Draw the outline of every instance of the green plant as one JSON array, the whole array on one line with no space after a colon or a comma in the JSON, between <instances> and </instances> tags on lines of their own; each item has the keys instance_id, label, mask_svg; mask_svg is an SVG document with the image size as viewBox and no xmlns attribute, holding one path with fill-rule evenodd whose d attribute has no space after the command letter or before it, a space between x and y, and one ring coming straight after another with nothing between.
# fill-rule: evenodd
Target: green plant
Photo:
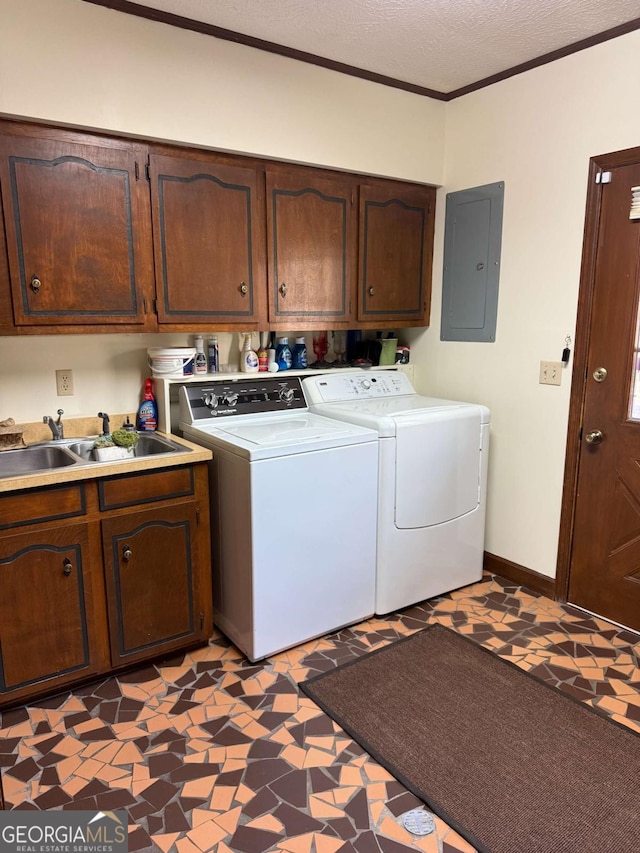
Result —
<instances>
[{"instance_id":1,"label":"green plant","mask_svg":"<svg viewBox=\"0 0 640 853\"><path fill-rule=\"evenodd\" d=\"M116 446L127 448L133 447L137 442L139 437L137 432L121 429L114 430L111 435L111 439Z\"/></svg>"}]
</instances>

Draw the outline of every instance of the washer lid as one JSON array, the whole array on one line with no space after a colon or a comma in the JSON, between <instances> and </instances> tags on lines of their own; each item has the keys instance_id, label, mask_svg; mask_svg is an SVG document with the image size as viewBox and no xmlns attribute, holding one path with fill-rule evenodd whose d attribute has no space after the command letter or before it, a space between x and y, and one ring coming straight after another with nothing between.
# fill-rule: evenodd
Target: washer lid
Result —
<instances>
[{"instance_id":1,"label":"washer lid","mask_svg":"<svg viewBox=\"0 0 640 853\"><path fill-rule=\"evenodd\" d=\"M377 433L353 424L339 422L312 413L301 413L288 416L278 415L265 418L236 418L216 423L213 429L209 426L201 432L208 445L223 444L227 449L254 460L276 457L368 442L377 440ZM193 427L189 434L196 436L201 431Z\"/></svg>"},{"instance_id":2,"label":"washer lid","mask_svg":"<svg viewBox=\"0 0 640 853\"><path fill-rule=\"evenodd\" d=\"M489 410L483 406L455 401L411 395L381 399L353 401L349 402L317 404L312 406L312 411L322 415L357 424L376 430L381 437L396 436L399 423L405 418L418 418L426 422L433 416L440 417L440 413L454 413L464 409L479 410L482 423L489 423Z\"/></svg>"}]
</instances>

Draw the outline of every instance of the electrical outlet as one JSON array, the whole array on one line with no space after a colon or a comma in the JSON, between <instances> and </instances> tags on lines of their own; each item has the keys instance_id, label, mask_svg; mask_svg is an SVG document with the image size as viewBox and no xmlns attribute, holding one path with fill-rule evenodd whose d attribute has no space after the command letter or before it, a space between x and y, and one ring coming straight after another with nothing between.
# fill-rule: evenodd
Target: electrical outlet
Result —
<instances>
[{"instance_id":1,"label":"electrical outlet","mask_svg":"<svg viewBox=\"0 0 640 853\"><path fill-rule=\"evenodd\" d=\"M73 374L71 369L55 370L56 381L57 396L70 396L74 395Z\"/></svg>"},{"instance_id":2,"label":"electrical outlet","mask_svg":"<svg viewBox=\"0 0 640 853\"><path fill-rule=\"evenodd\" d=\"M561 386L562 372L562 362L552 361L540 361L540 370L539 383L549 385Z\"/></svg>"}]
</instances>

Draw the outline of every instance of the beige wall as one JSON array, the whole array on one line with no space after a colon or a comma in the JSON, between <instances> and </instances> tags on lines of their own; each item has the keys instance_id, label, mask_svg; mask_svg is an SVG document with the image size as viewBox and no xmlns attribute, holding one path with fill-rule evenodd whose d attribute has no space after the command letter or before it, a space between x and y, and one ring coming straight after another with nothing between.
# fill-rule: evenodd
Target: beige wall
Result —
<instances>
[{"instance_id":1,"label":"beige wall","mask_svg":"<svg viewBox=\"0 0 640 853\"><path fill-rule=\"evenodd\" d=\"M566 334L574 334L588 162L592 155L640 144L640 114L632 109L628 93L640 48L640 32L631 34L445 104L225 42L133 18L76 0L0 0L0 113L84 126L444 185L440 193L437 219L432 328L407 332L420 391L484 402L493 410L487 550L548 575L555 573L570 377L566 369L560 389L538 385L539 360L559 360ZM0 338L0 416L32 421L62 405L69 413L92 414L100 408L124 411L136 406L148 346L186 344L186 336L95 335ZM497 340L495 344L466 344L438 341L445 192L499 180L506 184ZM54 368L73 368L77 392L73 398L55 397Z\"/></svg>"},{"instance_id":2,"label":"beige wall","mask_svg":"<svg viewBox=\"0 0 640 853\"><path fill-rule=\"evenodd\" d=\"M640 48L640 32L635 32L453 101L447 107L445 190L439 192L432 326L416 346L420 386L428 392L484 402L492 411L492 439L486 548L492 553L553 577L555 573L572 364L563 371L562 387L539 386L539 360L560 360L566 334L574 336L589 161L591 156L640 145L640 116L629 93ZM506 182L497 335L495 344L467 344L439 341L445 192L501 180Z\"/></svg>"},{"instance_id":3,"label":"beige wall","mask_svg":"<svg viewBox=\"0 0 640 853\"><path fill-rule=\"evenodd\" d=\"M77 0L0 0L0 114L119 132L354 171L442 184L444 165L444 104L213 38L138 19ZM187 335L71 335L0 338L0 419L36 420L61 406L69 414L94 414L96 410L128 411L136 407L146 369L147 347L188 344ZM73 369L76 395L59 399L55 394L55 368ZM228 336L221 336L222 355L231 344Z\"/></svg>"},{"instance_id":4,"label":"beige wall","mask_svg":"<svg viewBox=\"0 0 640 853\"><path fill-rule=\"evenodd\" d=\"M140 135L149 138L183 141L209 147L438 184L442 183L445 104L221 40L137 18L77 0L0 0L0 113Z\"/></svg>"}]
</instances>

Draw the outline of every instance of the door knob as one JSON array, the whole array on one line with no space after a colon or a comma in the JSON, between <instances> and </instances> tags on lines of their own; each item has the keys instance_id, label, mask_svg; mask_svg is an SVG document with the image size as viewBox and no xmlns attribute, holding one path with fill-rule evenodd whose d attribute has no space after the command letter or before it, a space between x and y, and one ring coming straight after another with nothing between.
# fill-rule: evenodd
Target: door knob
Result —
<instances>
[{"instance_id":1,"label":"door knob","mask_svg":"<svg viewBox=\"0 0 640 853\"><path fill-rule=\"evenodd\" d=\"M132 552L128 545L124 545L122 556L124 561L126 562L130 561L132 556Z\"/></svg>"},{"instance_id":2,"label":"door knob","mask_svg":"<svg viewBox=\"0 0 640 853\"><path fill-rule=\"evenodd\" d=\"M593 430L585 435L586 442L590 444L595 445L602 443L604 436L601 430Z\"/></svg>"},{"instance_id":3,"label":"door knob","mask_svg":"<svg viewBox=\"0 0 640 853\"><path fill-rule=\"evenodd\" d=\"M595 381L599 382L603 382L607 378L608 372L605 367L598 367L593 373L593 377Z\"/></svg>"}]
</instances>

